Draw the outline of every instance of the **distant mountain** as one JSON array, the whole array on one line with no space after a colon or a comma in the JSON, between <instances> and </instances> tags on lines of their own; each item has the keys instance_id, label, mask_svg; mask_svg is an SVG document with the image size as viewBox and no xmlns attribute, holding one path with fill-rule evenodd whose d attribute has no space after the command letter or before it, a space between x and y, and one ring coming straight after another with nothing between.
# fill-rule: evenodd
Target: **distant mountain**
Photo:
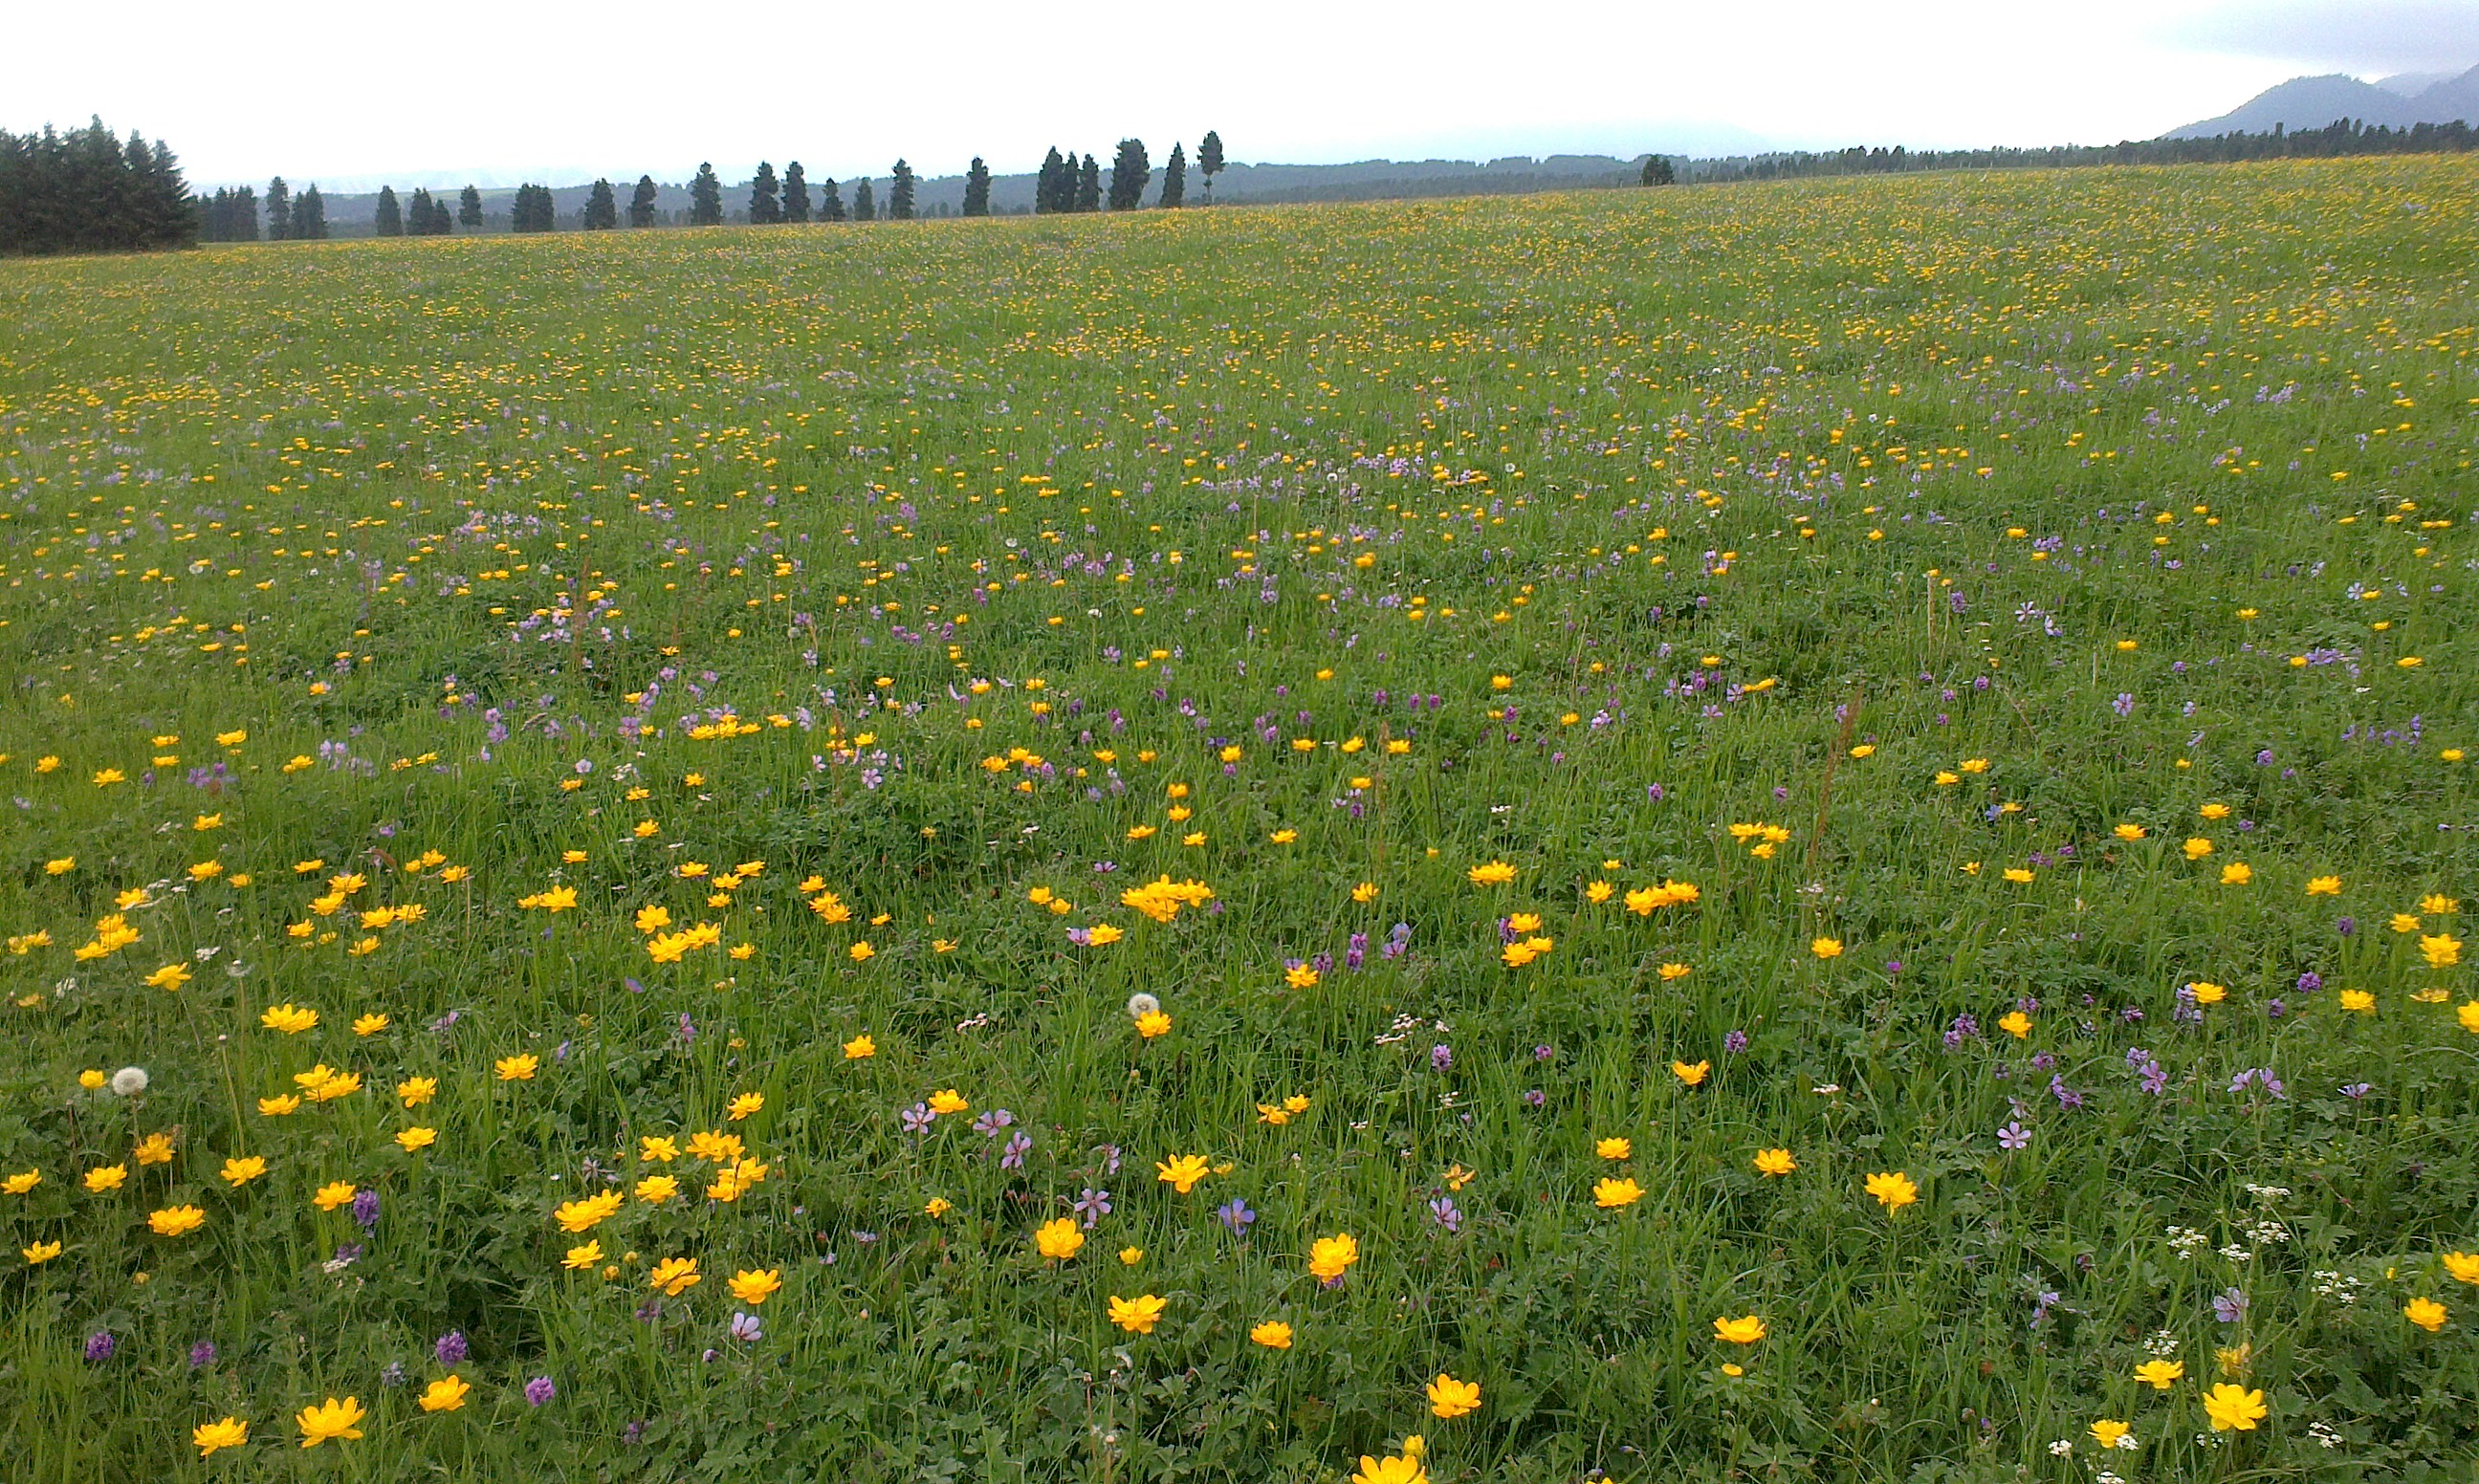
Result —
<instances>
[{"instance_id":1,"label":"distant mountain","mask_svg":"<svg viewBox=\"0 0 2479 1484\"><path fill-rule=\"evenodd\" d=\"M2479 122L2479 66L2458 74L2409 75L2373 85L2343 74L2295 78L2275 86L2228 114L2169 131L2167 139L2206 138L2234 132L2263 133L2279 126L2286 130L2317 129L2346 117L2367 124L2402 128L2418 123L2444 123L2458 119ZM2422 81L2427 85L2409 94L2391 86Z\"/></svg>"},{"instance_id":2,"label":"distant mountain","mask_svg":"<svg viewBox=\"0 0 2479 1484\"><path fill-rule=\"evenodd\" d=\"M2453 79L2457 74L2451 71L2431 71L2427 72L2403 73L2377 79L2374 86L2406 98L2414 97L2437 84Z\"/></svg>"}]
</instances>

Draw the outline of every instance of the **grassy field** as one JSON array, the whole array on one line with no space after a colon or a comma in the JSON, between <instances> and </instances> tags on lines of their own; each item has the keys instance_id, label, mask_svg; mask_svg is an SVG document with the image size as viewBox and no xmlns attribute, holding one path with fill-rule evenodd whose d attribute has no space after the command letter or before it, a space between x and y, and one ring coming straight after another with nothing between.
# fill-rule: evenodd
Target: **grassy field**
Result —
<instances>
[{"instance_id":1,"label":"grassy field","mask_svg":"<svg viewBox=\"0 0 2479 1484\"><path fill-rule=\"evenodd\" d=\"M2464 946L2479 883L2477 160L2468 157L1686 189L1417 205L233 248L121 260L0 263L0 1445L11 1479L1402 1480L2470 1478L2479 1444L2479 945Z\"/></svg>"}]
</instances>

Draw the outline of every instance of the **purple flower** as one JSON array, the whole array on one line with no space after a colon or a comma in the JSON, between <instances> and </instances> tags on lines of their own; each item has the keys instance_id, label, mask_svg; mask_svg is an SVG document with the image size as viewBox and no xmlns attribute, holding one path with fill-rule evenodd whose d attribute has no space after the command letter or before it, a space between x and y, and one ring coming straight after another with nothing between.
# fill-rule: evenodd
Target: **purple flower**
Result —
<instances>
[{"instance_id":1,"label":"purple flower","mask_svg":"<svg viewBox=\"0 0 2479 1484\"><path fill-rule=\"evenodd\" d=\"M84 1352L86 1360L91 1363L100 1363L110 1360L116 1347L116 1341L109 1330L96 1332L86 1341Z\"/></svg>"},{"instance_id":2,"label":"purple flower","mask_svg":"<svg viewBox=\"0 0 2479 1484\"><path fill-rule=\"evenodd\" d=\"M1257 1214L1248 1208L1243 1199L1235 1198L1216 1210L1214 1215L1234 1236L1245 1236L1249 1227L1258 1219Z\"/></svg>"},{"instance_id":3,"label":"purple flower","mask_svg":"<svg viewBox=\"0 0 2479 1484\"><path fill-rule=\"evenodd\" d=\"M189 1364L192 1369L203 1369L216 1363L218 1355L217 1347L213 1342L203 1340L193 1343L189 1352Z\"/></svg>"},{"instance_id":4,"label":"purple flower","mask_svg":"<svg viewBox=\"0 0 2479 1484\"><path fill-rule=\"evenodd\" d=\"M2030 1133L2017 1121L2010 1121L1998 1132L1996 1138L2001 1146L2009 1151L2016 1151L2027 1147L2031 1140Z\"/></svg>"},{"instance_id":5,"label":"purple flower","mask_svg":"<svg viewBox=\"0 0 2479 1484\"><path fill-rule=\"evenodd\" d=\"M976 1132L986 1138L992 1138L1014 1122L1014 1116L1009 1110L1001 1108L984 1113L976 1119L973 1126Z\"/></svg>"},{"instance_id":6,"label":"purple flower","mask_svg":"<svg viewBox=\"0 0 2479 1484\"><path fill-rule=\"evenodd\" d=\"M1433 1219L1450 1235L1458 1233L1465 1216L1449 1195L1441 1195L1429 1201L1428 1208Z\"/></svg>"},{"instance_id":7,"label":"purple flower","mask_svg":"<svg viewBox=\"0 0 2479 1484\"><path fill-rule=\"evenodd\" d=\"M374 1230L379 1219L381 1198L376 1189L365 1188L355 1194L351 1203L350 1212L353 1220L367 1232Z\"/></svg>"},{"instance_id":8,"label":"purple flower","mask_svg":"<svg viewBox=\"0 0 2479 1484\"><path fill-rule=\"evenodd\" d=\"M2135 698L2130 693L2119 693L2111 704L2111 707L2117 716L2122 718L2130 716L2135 707Z\"/></svg>"},{"instance_id":9,"label":"purple flower","mask_svg":"<svg viewBox=\"0 0 2479 1484\"><path fill-rule=\"evenodd\" d=\"M1536 1062L1543 1062L1550 1061L1555 1055L1553 1048L1547 1045L1544 1044L1535 1046L1533 1056Z\"/></svg>"},{"instance_id":10,"label":"purple flower","mask_svg":"<svg viewBox=\"0 0 2479 1484\"><path fill-rule=\"evenodd\" d=\"M2069 1088L2064 1083L2060 1072L2052 1076L2049 1088L2052 1094L2061 1106L2070 1109L2079 1109L2085 1106L2086 1100L2084 1093Z\"/></svg>"},{"instance_id":11,"label":"purple flower","mask_svg":"<svg viewBox=\"0 0 2479 1484\"><path fill-rule=\"evenodd\" d=\"M434 1353L442 1366L452 1366L462 1362L468 1357L470 1347L467 1340L460 1330L452 1330L438 1339L434 1345Z\"/></svg>"},{"instance_id":12,"label":"purple flower","mask_svg":"<svg viewBox=\"0 0 2479 1484\"><path fill-rule=\"evenodd\" d=\"M2249 1300L2241 1291L2234 1287L2212 1297L2211 1302L2216 1319L2223 1324L2237 1324L2245 1316L2249 1307Z\"/></svg>"},{"instance_id":13,"label":"purple flower","mask_svg":"<svg viewBox=\"0 0 2479 1484\"><path fill-rule=\"evenodd\" d=\"M926 1132L937 1115L926 1103L917 1103L902 1111L900 1117L904 1132L910 1134L920 1134Z\"/></svg>"},{"instance_id":14,"label":"purple flower","mask_svg":"<svg viewBox=\"0 0 2479 1484\"><path fill-rule=\"evenodd\" d=\"M1977 1038L1981 1035L1980 1026L1975 1016L1965 1012L1956 1015L1944 1035L1944 1043L1948 1049L1955 1049L1967 1039Z\"/></svg>"},{"instance_id":15,"label":"purple flower","mask_svg":"<svg viewBox=\"0 0 2479 1484\"><path fill-rule=\"evenodd\" d=\"M553 1399L558 1393L551 1378L546 1375L529 1379L524 1389L524 1394L529 1405L538 1408Z\"/></svg>"},{"instance_id":16,"label":"purple flower","mask_svg":"<svg viewBox=\"0 0 2479 1484\"><path fill-rule=\"evenodd\" d=\"M379 1379L382 1386L391 1388L401 1387L407 1384L408 1377L406 1369L400 1361L392 1361L383 1369Z\"/></svg>"},{"instance_id":17,"label":"purple flower","mask_svg":"<svg viewBox=\"0 0 2479 1484\"><path fill-rule=\"evenodd\" d=\"M2343 915L2336 921L2336 930L2338 934L2345 937L2353 935L2356 931L2355 919L2348 915Z\"/></svg>"},{"instance_id":18,"label":"purple flower","mask_svg":"<svg viewBox=\"0 0 2479 1484\"><path fill-rule=\"evenodd\" d=\"M2341 1086L2338 1089L2342 1094L2355 1100L2364 1098L2371 1089L2371 1084L2361 1082Z\"/></svg>"},{"instance_id":19,"label":"purple flower","mask_svg":"<svg viewBox=\"0 0 2479 1484\"><path fill-rule=\"evenodd\" d=\"M1744 1052L1749 1044L1749 1037L1743 1030L1733 1029L1725 1034L1723 1043L1725 1053L1735 1054Z\"/></svg>"},{"instance_id":20,"label":"purple flower","mask_svg":"<svg viewBox=\"0 0 2479 1484\"><path fill-rule=\"evenodd\" d=\"M2302 995L2314 993L2322 987L2323 982L2319 974L2311 970L2300 973L2296 983L2296 989Z\"/></svg>"},{"instance_id":21,"label":"purple flower","mask_svg":"<svg viewBox=\"0 0 2479 1484\"><path fill-rule=\"evenodd\" d=\"M760 1318L744 1312L734 1312L729 1324L729 1332L732 1339L747 1343L754 1343L763 1339Z\"/></svg>"},{"instance_id":22,"label":"purple flower","mask_svg":"<svg viewBox=\"0 0 2479 1484\"><path fill-rule=\"evenodd\" d=\"M1444 1044L1437 1044L1431 1049L1430 1058L1433 1069L1440 1071L1450 1070L1453 1064L1453 1053L1450 1046Z\"/></svg>"},{"instance_id":23,"label":"purple flower","mask_svg":"<svg viewBox=\"0 0 2479 1484\"><path fill-rule=\"evenodd\" d=\"M1003 1169L1021 1170L1025 1165L1026 1158L1033 1146L1033 1141L1029 1135L1020 1130L1011 1135L1004 1146L999 1163Z\"/></svg>"},{"instance_id":24,"label":"purple flower","mask_svg":"<svg viewBox=\"0 0 2479 1484\"><path fill-rule=\"evenodd\" d=\"M1528 1106L1536 1109L1545 1106L1546 1100L1546 1093L1542 1089L1534 1088L1525 1090L1521 1095L1523 1102Z\"/></svg>"}]
</instances>

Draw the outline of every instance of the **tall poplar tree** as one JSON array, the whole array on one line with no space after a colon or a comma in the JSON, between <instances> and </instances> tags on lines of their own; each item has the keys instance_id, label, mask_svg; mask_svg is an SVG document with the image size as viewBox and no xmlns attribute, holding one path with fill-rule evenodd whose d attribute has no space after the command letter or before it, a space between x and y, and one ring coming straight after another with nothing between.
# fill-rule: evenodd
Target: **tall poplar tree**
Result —
<instances>
[{"instance_id":1,"label":"tall poplar tree","mask_svg":"<svg viewBox=\"0 0 2479 1484\"><path fill-rule=\"evenodd\" d=\"M1224 168L1224 150L1218 132L1210 130L1201 141L1196 159L1197 168L1204 182L1206 205L1212 205L1213 179Z\"/></svg>"},{"instance_id":2,"label":"tall poplar tree","mask_svg":"<svg viewBox=\"0 0 2479 1484\"><path fill-rule=\"evenodd\" d=\"M485 214L479 192L475 186L470 183L461 191L456 219L459 225L469 230L477 230L485 224Z\"/></svg>"},{"instance_id":3,"label":"tall poplar tree","mask_svg":"<svg viewBox=\"0 0 2479 1484\"><path fill-rule=\"evenodd\" d=\"M1140 139L1127 138L1119 141L1112 168L1109 192L1109 208L1113 211L1134 210L1140 206L1143 192L1150 180L1151 170L1145 146Z\"/></svg>"},{"instance_id":4,"label":"tall poplar tree","mask_svg":"<svg viewBox=\"0 0 2479 1484\"><path fill-rule=\"evenodd\" d=\"M695 226L720 225L724 218L719 180L715 175L710 163L702 163L691 185L690 225Z\"/></svg>"},{"instance_id":5,"label":"tall poplar tree","mask_svg":"<svg viewBox=\"0 0 2479 1484\"><path fill-rule=\"evenodd\" d=\"M972 160L968 168L963 191L961 215L965 217L988 217L989 210L990 174L984 160L977 155Z\"/></svg>"},{"instance_id":6,"label":"tall poplar tree","mask_svg":"<svg viewBox=\"0 0 2479 1484\"><path fill-rule=\"evenodd\" d=\"M1035 209L1037 214L1050 214L1072 209L1072 187L1062 190L1062 179L1072 183L1072 168L1055 145L1050 147L1037 175Z\"/></svg>"},{"instance_id":7,"label":"tall poplar tree","mask_svg":"<svg viewBox=\"0 0 2479 1484\"><path fill-rule=\"evenodd\" d=\"M1164 209L1175 209L1183 206L1187 165L1183 144L1176 142L1165 162L1159 204Z\"/></svg>"}]
</instances>

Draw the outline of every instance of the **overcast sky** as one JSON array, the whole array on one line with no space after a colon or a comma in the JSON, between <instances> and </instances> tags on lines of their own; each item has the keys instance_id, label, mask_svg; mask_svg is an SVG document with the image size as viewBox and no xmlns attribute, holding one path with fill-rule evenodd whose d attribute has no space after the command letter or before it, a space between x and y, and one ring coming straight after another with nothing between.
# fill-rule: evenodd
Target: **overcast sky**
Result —
<instances>
[{"instance_id":1,"label":"overcast sky","mask_svg":"<svg viewBox=\"0 0 2479 1484\"><path fill-rule=\"evenodd\" d=\"M120 0L91 7L11 0L0 57L0 129L81 123L90 115L170 141L196 183L314 179L339 186L687 176L703 159L735 181L761 160L803 160L811 175L883 174L900 154L926 175L958 172L978 153L998 172L1031 170L1050 142L1103 155L1125 134L1145 139L1155 159L1217 128L1233 160L1287 163L1743 147L2094 142L2144 137L2230 109L2268 85L2301 73L2460 70L2479 63L2479 0L1747 0L1728 6L1702 0L1233 0L1141 6L1126 0L848 6L832 0L712 0L668 5L457 0L387 7L328 0Z\"/></svg>"}]
</instances>

